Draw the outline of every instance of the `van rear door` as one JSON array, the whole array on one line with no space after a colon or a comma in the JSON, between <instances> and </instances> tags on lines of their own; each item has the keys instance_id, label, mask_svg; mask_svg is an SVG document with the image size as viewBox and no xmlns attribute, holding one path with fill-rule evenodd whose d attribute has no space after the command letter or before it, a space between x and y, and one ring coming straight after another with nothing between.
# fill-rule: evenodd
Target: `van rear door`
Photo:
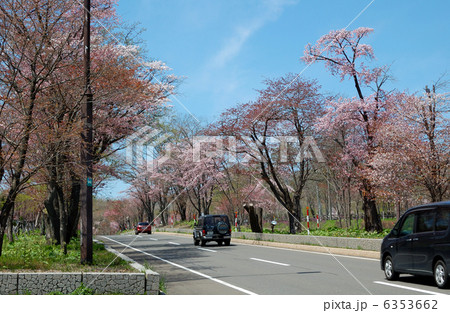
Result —
<instances>
[{"instance_id":1,"label":"van rear door","mask_svg":"<svg viewBox=\"0 0 450 313\"><path fill-rule=\"evenodd\" d=\"M431 274L433 270L432 267L432 263L434 256L435 230L435 209L429 209L422 211L416 212L416 225L414 234L412 237L412 249L414 256L414 272L421 274Z\"/></svg>"}]
</instances>

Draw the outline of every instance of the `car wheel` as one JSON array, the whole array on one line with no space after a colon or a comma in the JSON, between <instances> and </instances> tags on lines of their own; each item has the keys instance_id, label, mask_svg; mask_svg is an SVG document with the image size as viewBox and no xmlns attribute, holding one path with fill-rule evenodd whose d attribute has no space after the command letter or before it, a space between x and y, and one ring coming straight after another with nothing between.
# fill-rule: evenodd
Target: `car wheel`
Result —
<instances>
[{"instance_id":1,"label":"car wheel","mask_svg":"<svg viewBox=\"0 0 450 313\"><path fill-rule=\"evenodd\" d=\"M222 246L223 242L223 241L220 240L216 242L219 244L217 245Z\"/></svg>"},{"instance_id":2,"label":"car wheel","mask_svg":"<svg viewBox=\"0 0 450 313\"><path fill-rule=\"evenodd\" d=\"M201 243L200 242L199 240L195 240L194 238L194 245L197 246Z\"/></svg>"},{"instance_id":3,"label":"car wheel","mask_svg":"<svg viewBox=\"0 0 450 313\"><path fill-rule=\"evenodd\" d=\"M217 232L222 235L224 235L228 232L229 228L227 224L223 222L219 222L216 226Z\"/></svg>"},{"instance_id":4,"label":"car wheel","mask_svg":"<svg viewBox=\"0 0 450 313\"><path fill-rule=\"evenodd\" d=\"M444 288L447 286L448 282L448 273L446 265L442 260L440 260L435 264L434 271L434 275L433 275L437 286L439 287L437 288Z\"/></svg>"},{"instance_id":5,"label":"car wheel","mask_svg":"<svg viewBox=\"0 0 450 313\"><path fill-rule=\"evenodd\" d=\"M399 274L395 272L394 267L394 265L391 256L387 256L384 261L384 271L386 279L391 281L393 280L397 280L399 276Z\"/></svg>"},{"instance_id":6,"label":"car wheel","mask_svg":"<svg viewBox=\"0 0 450 313\"><path fill-rule=\"evenodd\" d=\"M205 246L206 244L206 240L201 240L201 246Z\"/></svg>"},{"instance_id":7,"label":"car wheel","mask_svg":"<svg viewBox=\"0 0 450 313\"><path fill-rule=\"evenodd\" d=\"M135 235L138 235L140 233L136 232L135 231Z\"/></svg>"},{"instance_id":8,"label":"car wheel","mask_svg":"<svg viewBox=\"0 0 450 313\"><path fill-rule=\"evenodd\" d=\"M225 240L224 241L225 245L228 246L230 245L231 240L229 239Z\"/></svg>"}]
</instances>

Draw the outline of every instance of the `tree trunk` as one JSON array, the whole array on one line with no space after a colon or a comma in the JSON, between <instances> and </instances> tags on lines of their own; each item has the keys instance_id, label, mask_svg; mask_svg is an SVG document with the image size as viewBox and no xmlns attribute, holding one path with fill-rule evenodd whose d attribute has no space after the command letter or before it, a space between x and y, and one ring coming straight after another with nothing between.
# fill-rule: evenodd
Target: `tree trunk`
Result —
<instances>
[{"instance_id":1,"label":"tree trunk","mask_svg":"<svg viewBox=\"0 0 450 313\"><path fill-rule=\"evenodd\" d=\"M60 225L59 211L57 207L57 193L55 188L54 183L50 183L48 187L48 194L47 198L44 202L45 208L47 209L49 226L50 226L48 230L51 237L55 244L59 245L61 240L60 235L59 228L60 230Z\"/></svg>"},{"instance_id":2,"label":"tree trunk","mask_svg":"<svg viewBox=\"0 0 450 313\"><path fill-rule=\"evenodd\" d=\"M67 244L65 240L66 236L67 217L66 214L66 203L64 199L64 195L61 187L59 186L56 188L57 192L57 200L59 212L59 229L60 245L65 255L67 252Z\"/></svg>"},{"instance_id":3,"label":"tree trunk","mask_svg":"<svg viewBox=\"0 0 450 313\"><path fill-rule=\"evenodd\" d=\"M14 241L14 235L13 231L14 221L14 206L11 211L10 215L8 219L7 228L7 235L9 243L13 243Z\"/></svg>"},{"instance_id":4,"label":"tree trunk","mask_svg":"<svg viewBox=\"0 0 450 313\"><path fill-rule=\"evenodd\" d=\"M289 221L289 228L290 234L296 234L296 224L298 223L296 217L294 217L292 213L288 213Z\"/></svg>"},{"instance_id":5,"label":"tree trunk","mask_svg":"<svg viewBox=\"0 0 450 313\"><path fill-rule=\"evenodd\" d=\"M248 212L250 224L252 232L259 233L263 233L263 229L262 216L263 211L261 207L256 208L252 205L244 205L244 209Z\"/></svg>"},{"instance_id":6,"label":"tree trunk","mask_svg":"<svg viewBox=\"0 0 450 313\"><path fill-rule=\"evenodd\" d=\"M364 214L365 230L369 232L380 232L383 230L381 220L377 211L375 199L374 199L365 195L363 197L363 208Z\"/></svg>"},{"instance_id":7,"label":"tree trunk","mask_svg":"<svg viewBox=\"0 0 450 313\"><path fill-rule=\"evenodd\" d=\"M77 233L80 215L80 197L81 187L80 180L76 177L72 175L71 189L70 194L70 198L69 196L70 201L67 206L68 209L67 218L66 234L64 240L68 244L72 238L77 237Z\"/></svg>"},{"instance_id":8,"label":"tree trunk","mask_svg":"<svg viewBox=\"0 0 450 313\"><path fill-rule=\"evenodd\" d=\"M2 208L0 212L0 256L2 255L3 241L5 233L7 221L9 218L10 213L12 210L14 206L14 201L16 197L14 193L10 190L10 191L6 200L3 204Z\"/></svg>"},{"instance_id":9,"label":"tree trunk","mask_svg":"<svg viewBox=\"0 0 450 313\"><path fill-rule=\"evenodd\" d=\"M177 209L180 215L181 221L186 221L186 214L187 204L185 200L186 199L180 199L180 201L176 201Z\"/></svg>"}]
</instances>

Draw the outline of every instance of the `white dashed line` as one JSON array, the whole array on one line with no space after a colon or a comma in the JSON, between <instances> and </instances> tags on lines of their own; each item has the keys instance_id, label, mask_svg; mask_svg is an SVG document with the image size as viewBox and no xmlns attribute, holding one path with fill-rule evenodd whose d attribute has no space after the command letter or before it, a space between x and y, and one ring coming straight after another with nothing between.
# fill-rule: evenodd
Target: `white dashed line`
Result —
<instances>
[{"instance_id":1,"label":"white dashed line","mask_svg":"<svg viewBox=\"0 0 450 313\"><path fill-rule=\"evenodd\" d=\"M170 244L180 246L178 245L182 245L179 243L171 242L167 242Z\"/></svg>"},{"instance_id":2,"label":"white dashed line","mask_svg":"<svg viewBox=\"0 0 450 313\"><path fill-rule=\"evenodd\" d=\"M268 263L277 265L286 266L291 266L288 264L282 263L270 261L256 258L249 258L252 260Z\"/></svg>"},{"instance_id":3,"label":"white dashed line","mask_svg":"<svg viewBox=\"0 0 450 313\"><path fill-rule=\"evenodd\" d=\"M214 253L218 251L204 248L196 248L203 251L211 252L215 252Z\"/></svg>"},{"instance_id":4,"label":"white dashed line","mask_svg":"<svg viewBox=\"0 0 450 313\"><path fill-rule=\"evenodd\" d=\"M414 291L428 294L437 295L445 295L447 294L435 292L417 288L409 287L395 284L379 281L374 281L374 283L378 284L385 285L398 288Z\"/></svg>"}]
</instances>

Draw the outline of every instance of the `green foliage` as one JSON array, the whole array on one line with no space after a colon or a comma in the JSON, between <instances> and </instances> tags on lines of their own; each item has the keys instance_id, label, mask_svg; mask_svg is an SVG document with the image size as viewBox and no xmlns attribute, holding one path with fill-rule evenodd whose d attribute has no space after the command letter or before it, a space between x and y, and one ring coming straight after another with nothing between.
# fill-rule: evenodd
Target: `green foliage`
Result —
<instances>
[{"instance_id":1,"label":"green foliage","mask_svg":"<svg viewBox=\"0 0 450 313\"><path fill-rule=\"evenodd\" d=\"M80 265L80 244L78 238L73 238L67 246L67 254L64 254L61 247L48 242L44 236L39 235L38 231L34 232L21 234L13 243L9 243L4 237L2 256L0 256L0 270L40 270L44 271L53 270L66 272L73 271L100 271L107 267L110 270L121 270L134 271L127 262L111 253L106 250L103 245L94 243L93 247L94 255L93 265Z\"/></svg>"},{"instance_id":2,"label":"green foliage","mask_svg":"<svg viewBox=\"0 0 450 313\"><path fill-rule=\"evenodd\" d=\"M381 233L371 232L367 232L360 228L356 227L356 221L353 221L352 227L348 228L339 227L339 222L336 220L328 220L320 222L320 228L317 228L316 223L311 223L310 234L316 236L346 237L365 238L383 238L390 232L391 228L384 229ZM282 223L278 223L274 228L273 234L290 234L289 225ZM265 233L272 233L272 231L270 223L265 223L263 231ZM241 232L251 232L251 227L241 226ZM395 222L391 220L384 220L383 223L389 226ZM297 234L302 235L306 235L309 233L305 230ZM362 225L362 221L360 221L358 225Z\"/></svg>"},{"instance_id":3,"label":"green foliage","mask_svg":"<svg viewBox=\"0 0 450 313\"><path fill-rule=\"evenodd\" d=\"M163 292L163 293L167 295L166 280L164 276L162 275L160 276L159 285L159 290Z\"/></svg>"},{"instance_id":4,"label":"green foliage","mask_svg":"<svg viewBox=\"0 0 450 313\"><path fill-rule=\"evenodd\" d=\"M179 221L174 223L174 227L179 228L189 228L193 229L195 225L194 226L195 222L196 221L193 220L189 221Z\"/></svg>"},{"instance_id":5,"label":"green foliage","mask_svg":"<svg viewBox=\"0 0 450 313\"><path fill-rule=\"evenodd\" d=\"M310 230L310 234L314 236L320 236L343 237L366 238L383 238L389 233L390 229L384 229L382 233L372 232L367 232L364 230L356 228L341 228L334 226L336 227L331 227L327 229L322 229ZM303 231L303 232L299 234L307 235L307 231Z\"/></svg>"},{"instance_id":6,"label":"green foliage","mask_svg":"<svg viewBox=\"0 0 450 313\"><path fill-rule=\"evenodd\" d=\"M73 295L94 295L94 291L91 289L87 287L82 283L81 284L81 285L70 294Z\"/></svg>"}]
</instances>

